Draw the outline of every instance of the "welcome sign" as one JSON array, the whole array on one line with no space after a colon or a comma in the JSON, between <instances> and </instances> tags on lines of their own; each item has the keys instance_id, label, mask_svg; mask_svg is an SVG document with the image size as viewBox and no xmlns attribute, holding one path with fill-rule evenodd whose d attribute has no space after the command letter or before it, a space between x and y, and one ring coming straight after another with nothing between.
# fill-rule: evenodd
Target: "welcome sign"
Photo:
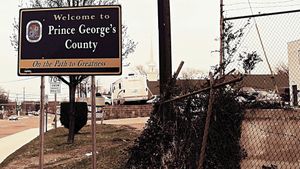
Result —
<instances>
[{"instance_id":1,"label":"welcome sign","mask_svg":"<svg viewBox=\"0 0 300 169\"><path fill-rule=\"evenodd\" d=\"M112 6L103 6L87 7L65 8L33 9L20 9L19 48L18 71L19 76L44 75L117 75L121 74L122 68L122 62L121 49L122 45L121 34L122 30L121 25L121 6L116 5Z\"/></svg>"}]
</instances>

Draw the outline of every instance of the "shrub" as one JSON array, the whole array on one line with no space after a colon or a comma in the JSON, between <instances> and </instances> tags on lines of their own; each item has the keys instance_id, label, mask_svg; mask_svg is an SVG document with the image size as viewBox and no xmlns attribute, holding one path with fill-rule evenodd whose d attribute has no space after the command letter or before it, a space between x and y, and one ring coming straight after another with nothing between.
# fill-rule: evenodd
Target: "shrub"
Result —
<instances>
[{"instance_id":1,"label":"shrub","mask_svg":"<svg viewBox=\"0 0 300 169\"><path fill-rule=\"evenodd\" d=\"M78 133L81 128L86 125L87 121L87 115L88 111L87 104L86 102L75 102L75 133ZM62 102L61 104L61 108L60 113L61 111L60 119L61 123L64 127L69 129L69 121L70 103L68 102Z\"/></svg>"},{"instance_id":2,"label":"shrub","mask_svg":"<svg viewBox=\"0 0 300 169\"><path fill-rule=\"evenodd\" d=\"M135 169L182 168L197 168L199 159L204 128L208 104L209 93L201 93L185 99L166 104L156 104L146 127L141 135L130 150L130 157L127 163L127 168ZM210 125L204 165L204 169L236 169L240 168L240 161L246 154L240 146L239 142L241 135L241 127L244 111L240 104L235 99L236 95L235 91L225 87L215 91L215 99L213 107L213 112ZM182 89L177 86L170 90L174 95L178 95L188 92L197 90L196 88ZM171 114L174 118L169 119L159 118L165 114Z\"/></svg>"}]
</instances>

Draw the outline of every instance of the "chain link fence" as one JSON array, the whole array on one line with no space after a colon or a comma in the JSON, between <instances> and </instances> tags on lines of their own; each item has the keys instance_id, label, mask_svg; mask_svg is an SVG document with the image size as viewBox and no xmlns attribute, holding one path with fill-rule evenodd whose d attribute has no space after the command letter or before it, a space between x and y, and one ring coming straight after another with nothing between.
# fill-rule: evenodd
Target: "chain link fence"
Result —
<instances>
[{"instance_id":1,"label":"chain link fence","mask_svg":"<svg viewBox=\"0 0 300 169\"><path fill-rule=\"evenodd\" d=\"M241 33L242 36L239 36L225 44L225 51L228 47L235 50L233 53L225 52L225 58L230 58L230 64L226 67L228 71L234 68L238 71L247 75L240 85L240 93L238 98L246 107L246 111L244 120L242 124L242 133L240 143L245 154L245 158L241 162L241 169L258 169L262 168L269 169L300 169L300 110L298 109L299 101L300 75L300 11L292 11L288 12L275 13L268 15L261 15L254 17L249 17L229 18L225 19L225 28L232 24L231 33ZM244 64L248 61L257 63L250 67Z\"/></svg>"}]
</instances>

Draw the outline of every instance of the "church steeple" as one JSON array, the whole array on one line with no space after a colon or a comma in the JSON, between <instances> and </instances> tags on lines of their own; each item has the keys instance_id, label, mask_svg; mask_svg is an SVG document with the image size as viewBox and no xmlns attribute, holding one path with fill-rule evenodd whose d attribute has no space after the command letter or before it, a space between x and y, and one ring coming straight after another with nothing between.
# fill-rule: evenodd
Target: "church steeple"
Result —
<instances>
[{"instance_id":1,"label":"church steeple","mask_svg":"<svg viewBox=\"0 0 300 169\"><path fill-rule=\"evenodd\" d=\"M147 75L147 79L150 81L157 81L158 77L158 72L156 66L156 62L154 61L153 54L153 45L151 40L150 56L150 61L147 62L147 68L148 66Z\"/></svg>"}]
</instances>

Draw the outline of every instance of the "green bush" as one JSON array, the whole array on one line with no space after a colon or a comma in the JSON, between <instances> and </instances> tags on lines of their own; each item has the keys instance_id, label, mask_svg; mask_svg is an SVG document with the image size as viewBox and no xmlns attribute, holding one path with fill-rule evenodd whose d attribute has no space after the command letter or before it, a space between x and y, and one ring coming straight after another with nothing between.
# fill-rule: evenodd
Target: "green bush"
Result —
<instances>
[{"instance_id":1,"label":"green bush","mask_svg":"<svg viewBox=\"0 0 300 169\"><path fill-rule=\"evenodd\" d=\"M73 132L78 133L81 128L85 126L87 122L87 118L88 110L87 103L85 102L75 102L75 131ZM61 123L64 127L69 129L69 121L70 103L68 102L62 102L61 104L61 108L60 113L61 111L60 119Z\"/></svg>"},{"instance_id":2,"label":"green bush","mask_svg":"<svg viewBox=\"0 0 300 169\"><path fill-rule=\"evenodd\" d=\"M136 169L183 168L197 168L199 159L204 128L208 104L208 93L203 93L194 96L167 104L156 104L146 127L146 128L130 150L130 157L127 163L127 168ZM228 88L223 88L215 91L215 99L213 107L213 112L210 125L204 165L204 169L236 169L240 168L240 161L246 154L240 146L239 142L241 135L241 127L244 111L240 104L235 99L236 95L235 91ZM167 120L159 117L163 114L171 114L175 118ZM177 95L181 94L186 89L174 88L173 94ZM194 88L184 92L196 91Z\"/></svg>"}]
</instances>

